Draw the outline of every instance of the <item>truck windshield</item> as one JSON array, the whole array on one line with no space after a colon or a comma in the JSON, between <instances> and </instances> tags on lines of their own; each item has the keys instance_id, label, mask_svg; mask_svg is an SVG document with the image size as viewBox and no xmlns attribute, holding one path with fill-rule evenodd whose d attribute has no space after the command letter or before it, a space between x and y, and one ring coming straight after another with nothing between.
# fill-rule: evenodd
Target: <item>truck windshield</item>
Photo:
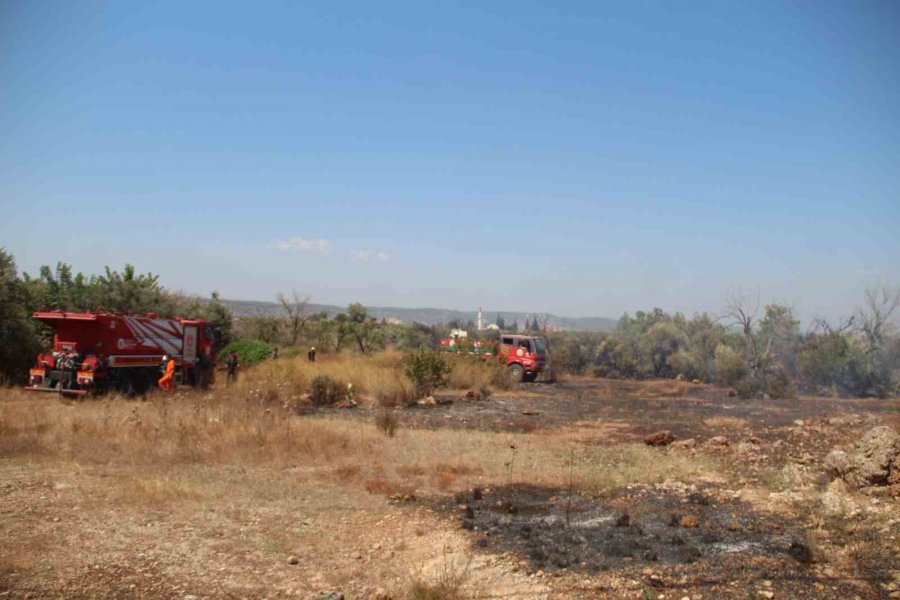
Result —
<instances>
[{"instance_id":1,"label":"truck windshield","mask_svg":"<svg viewBox=\"0 0 900 600\"><path fill-rule=\"evenodd\" d=\"M535 352L538 354L545 354L546 350L542 340L538 339L534 339L533 342L534 342Z\"/></svg>"}]
</instances>

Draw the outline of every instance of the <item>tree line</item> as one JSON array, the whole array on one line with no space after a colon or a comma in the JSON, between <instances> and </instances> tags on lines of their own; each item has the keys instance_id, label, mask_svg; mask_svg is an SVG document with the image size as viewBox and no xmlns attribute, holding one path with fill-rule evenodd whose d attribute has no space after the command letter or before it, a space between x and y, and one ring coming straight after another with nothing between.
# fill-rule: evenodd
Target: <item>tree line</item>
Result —
<instances>
[{"instance_id":1,"label":"tree line","mask_svg":"<svg viewBox=\"0 0 900 600\"><path fill-rule=\"evenodd\" d=\"M167 290L159 283L158 276L151 273L139 274L132 265L127 265L120 271L106 267L102 275L88 275L74 272L70 265L60 262L54 267L42 266L36 276L18 273L14 257L0 247L0 382L18 381L24 378L39 351L48 347L53 334L49 328L31 318L32 312L40 310L95 311L103 310L118 313L143 313L154 312L163 317L175 316L208 319L217 331L216 345L221 348L231 340L233 316L229 310L214 293L209 300Z\"/></svg>"},{"instance_id":2,"label":"tree line","mask_svg":"<svg viewBox=\"0 0 900 600\"><path fill-rule=\"evenodd\" d=\"M804 332L790 305L762 304L756 296L737 293L729 297L722 315L699 314L690 318L656 308L622 316L613 332L546 331L546 323L536 317L526 324L526 331L538 333L547 340L555 370L613 378L679 378L727 385L743 396L791 397L798 391L820 394L883 397L900 394L900 338L894 323L900 304L900 290L884 287L866 291L861 306L851 315L835 323L818 318ZM235 339L259 340L272 347L295 348L314 346L322 353L354 352L368 354L390 347L405 351L434 347L454 329L468 329L472 338L496 339L500 331L475 331L474 323L451 322L443 325L399 324L373 318L362 304L354 303L332 318L309 310L309 298L296 293L277 295L283 310L283 317L234 317L214 293L208 300L165 290L153 273L140 274L129 264L120 272L107 267L101 275L76 274L66 263L42 267L37 275L18 274L13 256L0 249L0 379L21 379L42 346L46 347L50 331L29 317L37 309L96 310L129 313L155 312L160 315L210 319L218 329L220 347ZM497 324L514 331L518 324L507 325L498 315Z\"/></svg>"},{"instance_id":3,"label":"tree line","mask_svg":"<svg viewBox=\"0 0 900 600\"><path fill-rule=\"evenodd\" d=\"M551 332L546 334L553 363L567 372L617 378L678 378L717 383L731 387L742 397L760 396L791 397L798 391L817 394L886 397L900 394L900 337L893 322L900 306L900 290L884 287L865 292L862 305L851 315L837 322L817 318L804 332L790 305L761 304L757 296L738 293L729 298L723 314L717 316L705 313L688 318L679 313L671 314L658 308L621 317L614 331L609 333Z\"/></svg>"}]
</instances>

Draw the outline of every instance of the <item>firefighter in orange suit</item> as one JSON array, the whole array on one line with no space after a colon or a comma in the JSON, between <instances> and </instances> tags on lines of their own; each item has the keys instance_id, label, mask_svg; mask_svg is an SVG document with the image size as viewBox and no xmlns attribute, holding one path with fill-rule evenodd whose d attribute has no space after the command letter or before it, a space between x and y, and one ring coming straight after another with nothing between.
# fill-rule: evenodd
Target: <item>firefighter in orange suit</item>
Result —
<instances>
[{"instance_id":1,"label":"firefighter in orange suit","mask_svg":"<svg viewBox=\"0 0 900 600\"><path fill-rule=\"evenodd\" d=\"M175 361L173 357L163 356L163 362L165 365L165 373L158 381L158 385L160 389L166 392L174 392L174 387Z\"/></svg>"}]
</instances>

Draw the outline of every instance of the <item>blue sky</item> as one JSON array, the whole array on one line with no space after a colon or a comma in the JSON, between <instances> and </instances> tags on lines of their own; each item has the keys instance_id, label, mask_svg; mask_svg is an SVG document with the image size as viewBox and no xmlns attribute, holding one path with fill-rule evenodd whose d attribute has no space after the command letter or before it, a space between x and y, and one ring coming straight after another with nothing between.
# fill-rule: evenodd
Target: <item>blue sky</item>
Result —
<instances>
[{"instance_id":1,"label":"blue sky","mask_svg":"<svg viewBox=\"0 0 900 600\"><path fill-rule=\"evenodd\" d=\"M759 290L763 300L793 303L802 316L844 314L860 301L865 286L900 282L900 42L900 3L876 2L267 3L238 4L225 2L83 3L8 0L0 6L0 242L29 273L61 259L88 273L127 263L159 274L166 286L204 295L215 289L230 298L272 300L278 291L297 290L322 303L500 309L608 316L655 306L686 312L720 311L729 289Z\"/></svg>"}]
</instances>

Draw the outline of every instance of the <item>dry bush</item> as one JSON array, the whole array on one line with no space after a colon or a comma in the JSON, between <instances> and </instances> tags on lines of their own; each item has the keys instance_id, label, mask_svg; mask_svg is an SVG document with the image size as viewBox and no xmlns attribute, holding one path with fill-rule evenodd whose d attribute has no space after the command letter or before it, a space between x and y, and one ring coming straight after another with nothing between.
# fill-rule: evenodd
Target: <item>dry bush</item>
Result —
<instances>
[{"instance_id":1,"label":"dry bush","mask_svg":"<svg viewBox=\"0 0 900 600\"><path fill-rule=\"evenodd\" d=\"M409 600L465 600L474 596L465 591L470 578L469 563L465 561L455 560L445 554L440 564L434 568L429 577L421 574L412 577L407 589L406 596Z\"/></svg>"},{"instance_id":2,"label":"dry bush","mask_svg":"<svg viewBox=\"0 0 900 600\"><path fill-rule=\"evenodd\" d=\"M375 394L375 400L377 405L384 408L405 407L414 405L417 399L415 391L415 387L412 383L400 378L398 374L396 386L380 388Z\"/></svg>"},{"instance_id":3,"label":"dry bush","mask_svg":"<svg viewBox=\"0 0 900 600\"><path fill-rule=\"evenodd\" d=\"M399 426L399 418L395 412L390 410L382 409L376 415L374 421L378 430L388 437L393 438Z\"/></svg>"},{"instance_id":4,"label":"dry bush","mask_svg":"<svg viewBox=\"0 0 900 600\"><path fill-rule=\"evenodd\" d=\"M556 383L564 381L564 376L561 370L557 367L555 367L551 364L547 364L543 372L542 371L536 380L543 383Z\"/></svg>"},{"instance_id":5,"label":"dry bush","mask_svg":"<svg viewBox=\"0 0 900 600\"><path fill-rule=\"evenodd\" d=\"M327 375L318 375L310 382L309 391L309 398L311 403L315 406L324 406L333 405L341 401L346 395L344 385Z\"/></svg>"},{"instance_id":6,"label":"dry bush","mask_svg":"<svg viewBox=\"0 0 900 600\"><path fill-rule=\"evenodd\" d=\"M454 389L479 389L484 388L509 389L512 385L504 367L493 360L484 361L476 357L462 356L452 356L451 371L447 378L447 386Z\"/></svg>"}]
</instances>

